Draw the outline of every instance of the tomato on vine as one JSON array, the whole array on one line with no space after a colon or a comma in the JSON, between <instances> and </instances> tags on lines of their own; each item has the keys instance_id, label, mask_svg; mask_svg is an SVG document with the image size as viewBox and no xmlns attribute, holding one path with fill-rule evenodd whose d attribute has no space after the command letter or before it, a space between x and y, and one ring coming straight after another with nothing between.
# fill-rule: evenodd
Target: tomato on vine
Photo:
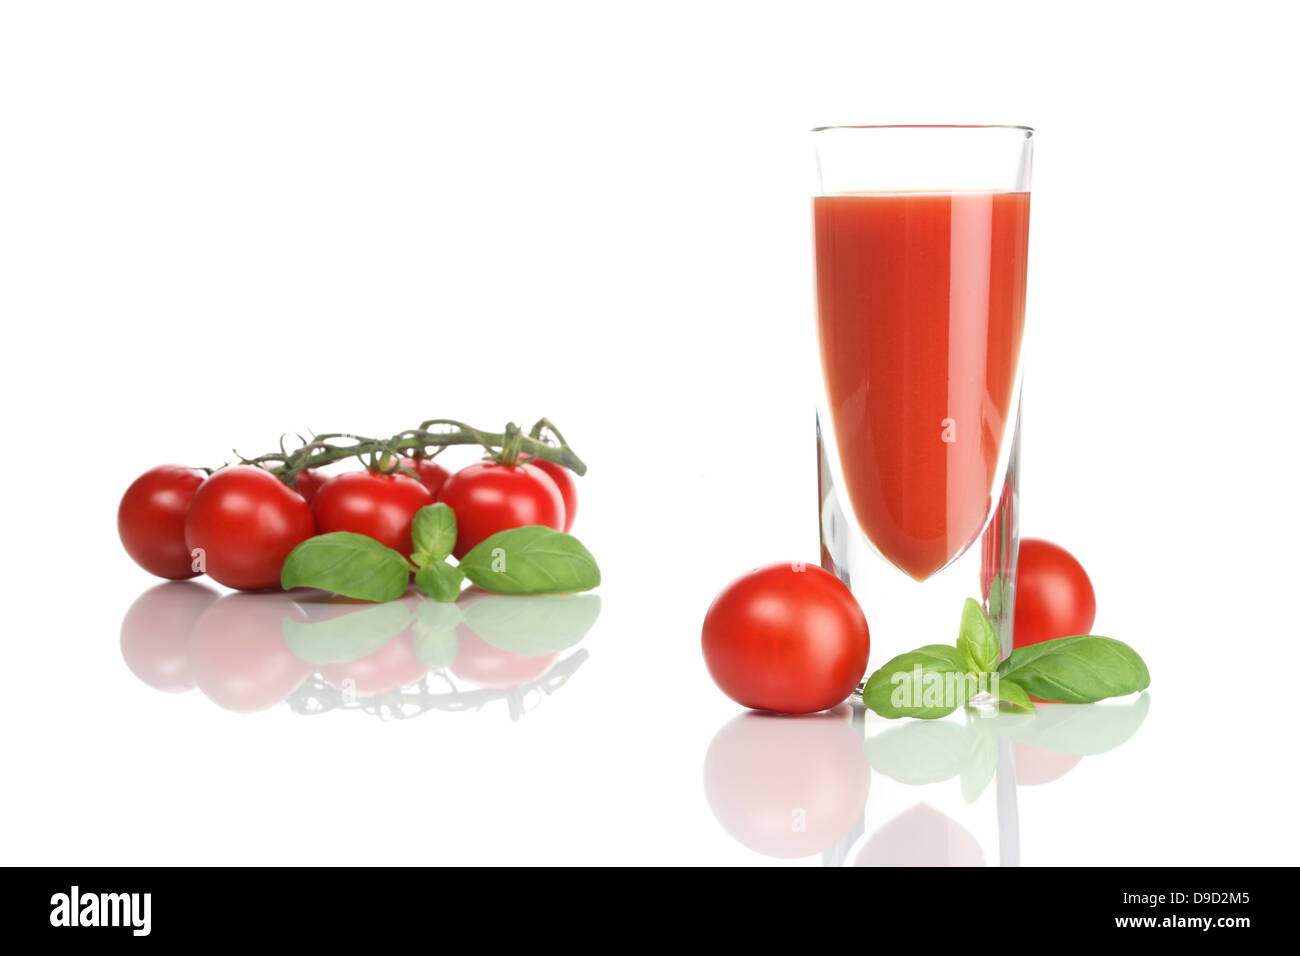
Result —
<instances>
[{"instance_id":1,"label":"tomato on vine","mask_svg":"<svg viewBox=\"0 0 1300 956\"><path fill-rule=\"evenodd\" d=\"M234 466L216 472L204 482L193 497L185 522L185 540L192 551L197 548L207 574L223 585L241 590L278 589L283 560L294 547L317 532L310 507L302 496L262 467Z\"/></svg>"},{"instance_id":2,"label":"tomato on vine","mask_svg":"<svg viewBox=\"0 0 1300 956\"><path fill-rule=\"evenodd\" d=\"M439 495L439 500L448 505L455 514L457 523L457 541L452 553L459 560L477 544L498 532L526 525L539 525L563 531L565 523L565 506L563 496L553 480L535 465L482 462L461 469L449 478Z\"/></svg>"},{"instance_id":3,"label":"tomato on vine","mask_svg":"<svg viewBox=\"0 0 1300 956\"><path fill-rule=\"evenodd\" d=\"M402 457L399 462L400 466L410 469L418 475L421 482L436 497L451 474L448 469L428 458L420 458Z\"/></svg>"},{"instance_id":4,"label":"tomato on vine","mask_svg":"<svg viewBox=\"0 0 1300 956\"><path fill-rule=\"evenodd\" d=\"M405 556L412 553L411 524L416 512L421 508L434 503L434 496L423 483L404 474L369 471L353 471L331 477L321 486L310 504L319 534L342 531L364 534Z\"/></svg>"},{"instance_id":5,"label":"tomato on vine","mask_svg":"<svg viewBox=\"0 0 1300 956\"><path fill-rule=\"evenodd\" d=\"M561 530L567 532L572 529L577 511L577 482L572 472L567 468L554 462L539 458L529 461L548 475L556 485L562 496L565 508L565 519L564 526Z\"/></svg>"},{"instance_id":6,"label":"tomato on vine","mask_svg":"<svg viewBox=\"0 0 1300 956\"><path fill-rule=\"evenodd\" d=\"M119 535L125 549L136 563L154 575L171 579L195 578L201 572L194 569L190 551L185 539L185 521L189 506L204 478L197 470L177 465L163 465L145 472L130 485L120 501L117 519Z\"/></svg>"}]
</instances>

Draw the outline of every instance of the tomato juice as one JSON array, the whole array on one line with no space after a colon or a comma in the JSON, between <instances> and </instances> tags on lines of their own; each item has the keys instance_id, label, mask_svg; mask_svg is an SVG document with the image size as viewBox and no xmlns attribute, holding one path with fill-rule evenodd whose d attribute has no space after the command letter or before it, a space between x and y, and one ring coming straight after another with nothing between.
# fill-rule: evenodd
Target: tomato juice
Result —
<instances>
[{"instance_id":1,"label":"tomato juice","mask_svg":"<svg viewBox=\"0 0 1300 956\"><path fill-rule=\"evenodd\" d=\"M1000 456L1014 428L1017 377L1024 321L1029 192L965 192L839 193L813 199L820 352L830 430L837 446L844 493L863 533L886 559L916 580L925 580L965 551L981 532L995 500Z\"/></svg>"}]
</instances>

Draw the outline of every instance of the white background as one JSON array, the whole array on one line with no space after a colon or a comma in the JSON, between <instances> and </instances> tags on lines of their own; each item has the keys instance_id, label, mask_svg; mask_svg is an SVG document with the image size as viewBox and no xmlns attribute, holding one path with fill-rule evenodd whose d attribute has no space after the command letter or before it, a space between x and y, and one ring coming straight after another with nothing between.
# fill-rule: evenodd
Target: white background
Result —
<instances>
[{"instance_id":1,"label":"white background","mask_svg":"<svg viewBox=\"0 0 1300 956\"><path fill-rule=\"evenodd\" d=\"M698 656L699 625L710 598L732 576L768 560L815 557L808 128L835 123L1013 123L1037 128L1022 473L1023 533L1060 541L1085 563L1098 592L1097 630L1136 645L1153 671L1150 717L1133 740L1021 800L1024 863L1284 863L1295 860L1295 401L1297 217L1294 26L1284 4L724 4L259 2L9 2L0 18L0 283L5 331L3 568L6 587L2 840L8 863L296 862L762 862L718 826L700 783L708 743L738 708L713 688ZM585 643L592 657L572 683L516 724L499 709L385 724L362 715L227 714L196 694L170 697L139 684L123 664L116 640L122 613L152 581L119 550L115 502L134 475L159 462L211 463L270 448L283 431L340 429L386 434L438 415L492 425L551 416L590 465L576 531L602 560L604 615Z\"/></svg>"}]
</instances>

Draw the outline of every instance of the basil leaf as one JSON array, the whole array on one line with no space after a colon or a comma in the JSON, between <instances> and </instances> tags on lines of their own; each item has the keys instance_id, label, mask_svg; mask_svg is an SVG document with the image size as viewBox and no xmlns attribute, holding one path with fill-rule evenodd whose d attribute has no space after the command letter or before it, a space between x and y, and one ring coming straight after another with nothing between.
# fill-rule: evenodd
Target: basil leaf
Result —
<instances>
[{"instance_id":1,"label":"basil leaf","mask_svg":"<svg viewBox=\"0 0 1300 956\"><path fill-rule=\"evenodd\" d=\"M586 591L598 586L601 580L599 568L590 552L573 536L542 526L525 526L499 532L481 542L465 555L459 565L471 582L488 591L513 594L548 594Z\"/></svg>"},{"instance_id":2,"label":"basil leaf","mask_svg":"<svg viewBox=\"0 0 1300 956\"><path fill-rule=\"evenodd\" d=\"M406 591L412 567L403 555L364 535L348 532L332 532L307 539L294 548L287 557L282 568L281 585L286 590L296 587L318 588L349 597L380 603L395 600Z\"/></svg>"},{"instance_id":3,"label":"basil leaf","mask_svg":"<svg viewBox=\"0 0 1300 956\"><path fill-rule=\"evenodd\" d=\"M1070 703L1090 703L1110 697L1126 695L1147 688L1151 679L1146 665L1134 650L1120 641L1098 636L1080 635L1045 641L1015 650L998 668L999 677L1010 679L1030 694L1049 700Z\"/></svg>"},{"instance_id":4,"label":"basil leaf","mask_svg":"<svg viewBox=\"0 0 1300 956\"><path fill-rule=\"evenodd\" d=\"M450 555L455 544L457 535L457 522L453 511L446 503L439 502L419 509L413 518L411 529L415 563L421 566L443 561Z\"/></svg>"},{"instance_id":5,"label":"basil leaf","mask_svg":"<svg viewBox=\"0 0 1300 956\"><path fill-rule=\"evenodd\" d=\"M944 645L930 645L898 656L888 662L869 677L863 691L863 704L887 719L906 717L933 719L945 716L966 703L977 691L977 677L970 670L964 654L955 647Z\"/></svg>"},{"instance_id":6,"label":"basil leaf","mask_svg":"<svg viewBox=\"0 0 1300 956\"><path fill-rule=\"evenodd\" d=\"M410 611L401 601L393 601L348 611L334 618L313 623L303 623L286 616L282 622L282 634L286 644L295 655L306 662L315 665L346 663L365 657L405 630L411 619Z\"/></svg>"},{"instance_id":7,"label":"basil leaf","mask_svg":"<svg viewBox=\"0 0 1300 956\"><path fill-rule=\"evenodd\" d=\"M958 639L956 643L957 648L962 651L972 670L978 673L992 672L998 665L1000 654L999 641L992 625L975 599L967 598L964 603Z\"/></svg>"},{"instance_id":8,"label":"basil leaf","mask_svg":"<svg viewBox=\"0 0 1300 956\"><path fill-rule=\"evenodd\" d=\"M469 605L464 612L466 623L472 631L493 647L525 656L540 656L568 648L582 640L598 618L601 608L601 598L593 593L537 596L489 596Z\"/></svg>"},{"instance_id":9,"label":"basil leaf","mask_svg":"<svg viewBox=\"0 0 1300 956\"><path fill-rule=\"evenodd\" d=\"M996 682L990 685L997 699L1018 708L1031 711L1035 709L1034 704L1025 690L1013 681L999 678Z\"/></svg>"},{"instance_id":10,"label":"basil leaf","mask_svg":"<svg viewBox=\"0 0 1300 956\"><path fill-rule=\"evenodd\" d=\"M447 603L454 602L458 598L465 575L460 568L440 560L435 563L422 566L415 572L415 584L421 592L435 601Z\"/></svg>"},{"instance_id":11,"label":"basil leaf","mask_svg":"<svg viewBox=\"0 0 1300 956\"><path fill-rule=\"evenodd\" d=\"M417 657L433 670L445 669L455 661L459 648L457 629L463 618L458 607L454 604L426 601L420 603L415 610L415 621L413 625L413 648Z\"/></svg>"}]
</instances>

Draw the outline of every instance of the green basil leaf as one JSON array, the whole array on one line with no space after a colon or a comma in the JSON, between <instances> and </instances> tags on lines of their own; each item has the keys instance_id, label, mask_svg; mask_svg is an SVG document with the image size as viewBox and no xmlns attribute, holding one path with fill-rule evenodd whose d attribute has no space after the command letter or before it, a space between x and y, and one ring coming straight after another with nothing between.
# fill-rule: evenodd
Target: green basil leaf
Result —
<instances>
[{"instance_id":1,"label":"green basil leaf","mask_svg":"<svg viewBox=\"0 0 1300 956\"><path fill-rule=\"evenodd\" d=\"M1089 703L1146 689L1151 681L1148 669L1139 655L1126 644L1113 639L1089 635L1079 635L1046 641L1017 649L997 668L1000 677L1011 680L1030 694L1044 699L1069 703Z\"/></svg>"},{"instance_id":2,"label":"green basil leaf","mask_svg":"<svg viewBox=\"0 0 1300 956\"><path fill-rule=\"evenodd\" d=\"M972 670L978 673L987 673L996 670L1000 656L1000 648L998 639L993 626L977 601L967 598L963 606L957 648L962 651Z\"/></svg>"},{"instance_id":3,"label":"green basil leaf","mask_svg":"<svg viewBox=\"0 0 1300 956\"><path fill-rule=\"evenodd\" d=\"M977 691L977 676L972 673L963 653L954 647L946 645L930 645L894 658L869 676L863 691L863 704L887 719L906 717L933 719L945 716L966 703Z\"/></svg>"},{"instance_id":4,"label":"green basil leaf","mask_svg":"<svg viewBox=\"0 0 1300 956\"><path fill-rule=\"evenodd\" d=\"M543 526L525 526L500 532L481 542L465 555L459 565L471 582L488 591L511 594L549 594L587 591L599 585L601 579L599 569L592 555L575 537Z\"/></svg>"},{"instance_id":5,"label":"green basil leaf","mask_svg":"<svg viewBox=\"0 0 1300 956\"><path fill-rule=\"evenodd\" d=\"M460 568L440 560L435 563L422 566L415 572L415 582L418 589L434 601L448 603L457 601L465 575Z\"/></svg>"},{"instance_id":6,"label":"green basil leaf","mask_svg":"<svg viewBox=\"0 0 1300 956\"><path fill-rule=\"evenodd\" d=\"M406 591L412 567L404 556L364 535L348 532L333 532L310 538L302 542L290 552L282 567L281 584L287 590L296 587L311 587L358 599L379 603L395 600Z\"/></svg>"},{"instance_id":7,"label":"green basil leaf","mask_svg":"<svg viewBox=\"0 0 1300 956\"><path fill-rule=\"evenodd\" d=\"M414 553L413 557L416 565L427 565L445 560L451 553L457 538L457 522L453 511L446 503L439 502L419 509L413 518L411 528Z\"/></svg>"},{"instance_id":8,"label":"green basil leaf","mask_svg":"<svg viewBox=\"0 0 1300 956\"><path fill-rule=\"evenodd\" d=\"M413 627L413 648L418 658L433 670L447 669L455 661L459 648L457 627L464 621L460 610L455 604L424 601L416 607Z\"/></svg>"},{"instance_id":9,"label":"green basil leaf","mask_svg":"<svg viewBox=\"0 0 1300 956\"><path fill-rule=\"evenodd\" d=\"M1013 681L999 678L996 683L990 685L997 699L1018 708L1031 711L1035 709L1034 704L1025 690Z\"/></svg>"},{"instance_id":10,"label":"green basil leaf","mask_svg":"<svg viewBox=\"0 0 1300 956\"><path fill-rule=\"evenodd\" d=\"M514 596L490 596L470 604L464 611L465 622L472 631L493 647L524 656L540 656L566 649L582 640L598 618L601 608L600 596L592 594L566 594L562 595Z\"/></svg>"},{"instance_id":11,"label":"green basil leaf","mask_svg":"<svg viewBox=\"0 0 1300 956\"><path fill-rule=\"evenodd\" d=\"M367 606L345 612L336 617L313 623L303 623L286 616L282 622L282 634L286 644L295 655L306 662L315 665L346 663L365 657L405 630L411 620L411 613L401 601L393 601L384 604Z\"/></svg>"}]
</instances>

